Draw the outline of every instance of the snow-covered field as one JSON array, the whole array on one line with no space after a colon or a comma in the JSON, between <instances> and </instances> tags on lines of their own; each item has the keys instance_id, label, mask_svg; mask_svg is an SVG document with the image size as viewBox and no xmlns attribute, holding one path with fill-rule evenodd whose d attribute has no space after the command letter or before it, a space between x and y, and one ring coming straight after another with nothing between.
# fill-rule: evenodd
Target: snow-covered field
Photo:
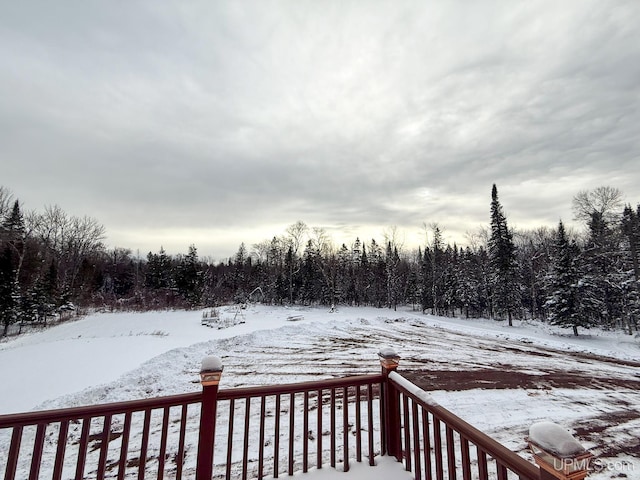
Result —
<instances>
[{"instance_id":1,"label":"snow-covered field","mask_svg":"<svg viewBox=\"0 0 640 480\"><path fill-rule=\"evenodd\" d=\"M601 457L599 471L593 478L640 477L640 338L599 330L585 331L577 338L564 331L535 322L521 322L512 327L495 321L440 318L405 309L397 312L384 309L343 307L332 313L322 308L287 308L250 305L247 309L221 307L210 328L201 325L202 311L96 314L39 332L0 342L0 376L3 386L0 398L0 414L31 410L94 404L196 391L200 361L211 353L222 357L225 367L220 388L293 382L380 371L376 353L383 347L392 346L402 357L400 370L431 393L439 403L529 459L524 439L531 423L551 419L577 434L585 446Z\"/></svg>"}]
</instances>

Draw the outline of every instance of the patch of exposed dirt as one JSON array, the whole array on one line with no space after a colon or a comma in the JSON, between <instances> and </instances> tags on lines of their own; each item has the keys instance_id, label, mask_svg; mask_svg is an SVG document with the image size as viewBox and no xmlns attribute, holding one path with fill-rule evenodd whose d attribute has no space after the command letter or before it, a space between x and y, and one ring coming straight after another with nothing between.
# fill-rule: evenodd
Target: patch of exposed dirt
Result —
<instances>
[{"instance_id":1,"label":"patch of exposed dirt","mask_svg":"<svg viewBox=\"0 0 640 480\"><path fill-rule=\"evenodd\" d=\"M593 442L599 445L591 452L600 457L615 457L621 454L629 454L635 456L640 456L640 439L637 433L637 425L640 420L640 409L625 409L619 411L606 413L585 419L573 427L576 434L581 440Z\"/></svg>"},{"instance_id":2,"label":"patch of exposed dirt","mask_svg":"<svg viewBox=\"0 0 640 480\"><path fill-rule=\"evenodd\" d=\"M545 368L537 367L535 373L524 371L519 366L502 364L497 368L485 368L462 370L403 370L401 374L428 392L437 390L456 391L476 389L515 389L538 390L568 389L607 390L627 390L640 391L640 378L636 375L626 377L611 375L607 376L600 371L597 375L590 374L588 368L582 371ZM611 399L611 404L615 403L619 410L581 419L572 426L577 437L584 442L592 442L597 445L592 451L598 458L614 458L620 455L629 455L640 456L640 439L637 434L637 427L640 420L640 405L633 405L622 399ZM577 353L569 355L591 363L605 362L629 366L640 366L637 362L623 361L594 355ZM527 352L535 356L537 352Z\"/></svg>"},{"instance_id":3,"label":"patch of exposed dirt","mask_svg":"<svg viewBox=\"0 0 640 480\"><path fill-rule=\"evenodd\" d=\"M563 388L572 389L587 388L594 389L621 388L640 391L640 379L626 379L612 376L608 377L588 375L578 371L549 370L541 371L541 374L534 374L520 371L514 366L502 365L500 369L450 370L427 371L423 370L403 370L401 374L426 391L438 390L457 391L476 389L540 389Z\"/></svg>"}]
</instances>

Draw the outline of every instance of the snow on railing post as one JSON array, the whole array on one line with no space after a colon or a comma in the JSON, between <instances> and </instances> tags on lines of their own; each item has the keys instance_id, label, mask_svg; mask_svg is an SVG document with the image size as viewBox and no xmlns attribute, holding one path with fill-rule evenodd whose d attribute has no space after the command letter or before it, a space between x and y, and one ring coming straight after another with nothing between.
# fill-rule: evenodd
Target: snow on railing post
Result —
<instances>
[{"instance_id":1,"label":"snow on railing post","mask_svg":"<svg viewBox=\"0 0 640 480\"><path fill-rule=\"evenodd\" d=\"M196 473L196 480L211 480L213 473L213 460L215 437L215 431L218 387L221 377L223 369L223 365L221 359L215 356L208 356L203 359L200 372L201 382L203 388L200 419L198 450Z\"/></svg>"},{"instance_id":2,"label":"snow on railing post","mask_svg":"<svg viewBox=\"0 0 640 480\"><path fill-rule=\"evenodd\" d=\"M540 469L540 480L583 480L588 474L590 461L593 456L564 428L552 422L545 421L533 424L530 428L528 440L529 446Z\"/></svg>"},{"instance_id":3,"label":"snow on railing post","mask_svg":"<svg viewBox=\"0 0 640 480\"><path fill-rule=\"evenodd\" d=\"M383 419L382 423L385 433L383 437L385 442L383 446L383 453L385 453L385 447L387 455L395 456L398 461L402 461L400 413L399 393L392 382L388 381L389 374L398 368L400 357L392 348L382 348L378 354L385 379L383 386L383 398L384 402Z\"/></svg>"}]
</instances>

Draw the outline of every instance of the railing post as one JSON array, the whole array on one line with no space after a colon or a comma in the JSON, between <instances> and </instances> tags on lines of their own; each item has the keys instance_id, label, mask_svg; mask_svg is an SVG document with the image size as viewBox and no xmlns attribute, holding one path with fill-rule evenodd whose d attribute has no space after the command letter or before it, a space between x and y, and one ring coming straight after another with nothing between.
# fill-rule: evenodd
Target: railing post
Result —
<instances>
[{"instance_id":1,"label":"railing post","mask_svg":"<svg viewBox=\"0 0 640 480\"><path fill-rule=\"evenodd\" d=\"M566 429L554 423L545 421L536 423L530 427L528 440L529 446L540 469L540 480L583 480L588 474L589 464L593 455L584 448Z\"/></svg>"},{"instance_id":2,"label":"railing post","mask_svg":"<svg viewBox=\"0 0 640 480\"><path fill-rule=\"evenodd\" d=\"M213 475L213 460L215 441L215 434L217 403L218 388L223 368L222 362L220 358L215 356L208 356L203 359L200 372L201 382L203 389L200 419L198 448L196 472L196 480L211 480Z\"/></svg>"},{"instance_id":3,"label":"railing post","mask_svg":"<svg viewBox=\"0 0 640 480\"><path fill-rule=\"evenodd\" d=\"M396 370L398 366L400 358L398 354L391 348L384 348L378 354L385 379L383 386L383 395L384 405L382 425L385 431L384 438L386 446L386 453L391 456L395 456L398 461L402 461L402 453L400 432L401 428L400 419L400 415L399 392L388 378L390 373Z\"/></svg>"}]
</instances>

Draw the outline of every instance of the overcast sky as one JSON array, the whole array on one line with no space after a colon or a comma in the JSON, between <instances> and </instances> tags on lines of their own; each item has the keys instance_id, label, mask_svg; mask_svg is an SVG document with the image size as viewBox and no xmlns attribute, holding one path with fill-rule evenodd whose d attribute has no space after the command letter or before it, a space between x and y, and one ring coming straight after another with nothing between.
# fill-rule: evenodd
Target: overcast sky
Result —
<instances>
[{"instance_id":1,"label":"overcast sky","mask_svg":"<svg viewBox=\"0 0 640 480\"><path fill-rule=\"evenodd\" d=\"M510 227L531 228L571 220L571 198L580 190L606 185L619 188L634 206L640 199L640 2L630 1L359 1L126 1L14 1L0 5L0 181L30 210L56 204L72 215L94 217L106 227L108 245L157 252L161 245L170 253L185 253L195 243L201 256L227 257L244 241L248 245L284 233L285 227L301 219L310 226L326 228L336 242L382 238L382 231L395 224L409 246L423 242L422 223L439 222L448 241L464 242L464 233L488 225L491 185L496 183Z\"/></svg>"}]
</instances>

